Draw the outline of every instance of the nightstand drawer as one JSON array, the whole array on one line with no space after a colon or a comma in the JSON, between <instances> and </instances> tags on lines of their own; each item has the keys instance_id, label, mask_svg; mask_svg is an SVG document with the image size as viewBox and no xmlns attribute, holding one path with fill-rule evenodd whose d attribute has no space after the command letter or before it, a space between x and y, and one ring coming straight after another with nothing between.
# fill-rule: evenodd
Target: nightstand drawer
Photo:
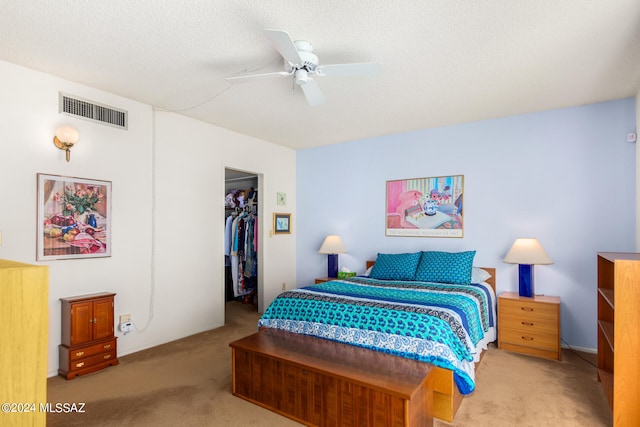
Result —
<instances>
[{"instance_id":1,"label":"nightstand drawer","mask_svg":"<svg viewBox=\"0 0 640 427\"><path fill-rule=\"evenodd\" d=\"M557 335L558 331L558 319L538 318L517 313L515 314L503 314L501 311L499 318L499 328L503 327L519 331L523 333L540 333Z\"/></svg>"},{"instance_id":2,"label":"nightstand drawer","mask_svg":"<svg viewBox=\"0 0 640 427\"><path fill-rule=\"evenodd\" d=\"M502 298L499 301L501 315L527 320L535 319L538 320L546 320L554 322L557 322L558 318L558 306L555 304L551 304L537 303L533 301L513 300Z\"/></svg>"},{"instance_id":3,"label":"nightstand drawer","mask_svg":"<svg viewBox=\"0 0 640 427\"><path fill-rule=\"evenodd\" d=\"M558 336L554 333L550 334L545 332L532 330L524 331L507 327L502 327L499 332L501 336L501 341L522 346L539 348L549 350L558 350Z\"/></svg>"}]
</instances>

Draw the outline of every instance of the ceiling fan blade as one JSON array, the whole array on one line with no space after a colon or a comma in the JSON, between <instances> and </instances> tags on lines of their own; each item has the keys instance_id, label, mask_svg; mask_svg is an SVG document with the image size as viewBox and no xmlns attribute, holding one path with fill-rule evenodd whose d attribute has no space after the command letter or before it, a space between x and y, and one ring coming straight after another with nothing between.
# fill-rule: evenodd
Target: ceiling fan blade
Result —
<instances>
[{"instance_id":1,"label":"ceiling fan blade","mask_svg":"<svg viewBox=\"0 0 640 427\"><path fill-rule=\"evenodd\" d=\"M309 105L314 106L320 105L326 102L326 98L317 85L315 81L311 78L307 78L307 83L300 85Z\"/></svg>"},{"instance_id":2,"label":"ceiling fan blade","mask_svg":"<svg viewBox=\"0 0 640 427\"><path fill-rule=\"evenodd\" d=\"M303 62L293 41L290 36L286 31L265 29L264 31L283 58L291 64L300 64Z\"/></svg>"},{"instance_id":3,"label":"ceiling fan blade","mask_svg":"<svg viewBox=\"0 0 640 427\"><path fill-rule=\"evenodd\" d=\"M288 77L292 75L292 73L284 71L279 71L281 72L274 72L258 74L248 75L243 75L231 77L226 78L226 80L235 80L253 78L269 78L284 77Z\"/></svg>"},{"instance_id":4,"label":"ceiling fan blade","mask_svg":"<svg viewBox=\"0 0 640 427\"><path fill-rule=\"evenodd\" d=\"M351 76L374 75L381 75L383 68L381 63L348 63L346 64L338 64L320 65L317 67L316 74L322 76Z\"/></svg>"}]
</instances>

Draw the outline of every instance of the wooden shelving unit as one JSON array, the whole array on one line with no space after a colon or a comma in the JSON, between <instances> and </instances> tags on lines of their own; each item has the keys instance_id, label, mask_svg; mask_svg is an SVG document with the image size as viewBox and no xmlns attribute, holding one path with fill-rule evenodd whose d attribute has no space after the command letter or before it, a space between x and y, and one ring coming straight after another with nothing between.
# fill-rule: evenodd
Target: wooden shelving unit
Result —
<instances>
[{"instance_id":1,"label":"wooden shelving unit","mask_svg":"<svg viewBox=\"0 0 640 427\"><path fill-rule=\"evenodd\" d=\"M640 425L640 365L637 361L637 355L640 350L640 330L638 326L640 321L640 253L623 253L601 252L597 256L598 282L597 299L598 315L598 379L602 384L606 396L613 411L614 426L623 426Z\"/></svg>"},{"instance_id":2,"label":"wooden shelving unit","mask_svg":"<svg viewBox=\"0 0 640 427\"><path fill-rule=\"evenodd\" d=\"M46 412L39 410L41 404L47 403L48 320L48 301L49 271L48 266L33 265L7 260L0 260L0 365L2 372L0 376L0 403L8 404L4 413L0 413L0 423L3 427L22 426L46 426Z\"/></svg>"}]
</instances>

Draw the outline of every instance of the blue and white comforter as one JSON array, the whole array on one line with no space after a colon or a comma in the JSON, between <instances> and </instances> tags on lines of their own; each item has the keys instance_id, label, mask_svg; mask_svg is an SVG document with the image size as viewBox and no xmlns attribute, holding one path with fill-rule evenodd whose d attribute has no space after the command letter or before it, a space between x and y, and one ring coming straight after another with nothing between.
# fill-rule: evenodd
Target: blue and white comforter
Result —
<instances>
[{"instance_id":1,"label":"blue and white comforter","mask_svg":"<svg viewBox=\"0 0 640 427\"><path fill-rule=\"evenodd\" d=\"M488 343L495 340L495 296L490 286L485 284L459 285L412 281L385 281L362 277L353 277L284 292L273 301L258 322L258 326L279 329L328 339L418 360L452 370L456 384L463 395L474 391L474 363Z\"/></svg>"}]
</instances>

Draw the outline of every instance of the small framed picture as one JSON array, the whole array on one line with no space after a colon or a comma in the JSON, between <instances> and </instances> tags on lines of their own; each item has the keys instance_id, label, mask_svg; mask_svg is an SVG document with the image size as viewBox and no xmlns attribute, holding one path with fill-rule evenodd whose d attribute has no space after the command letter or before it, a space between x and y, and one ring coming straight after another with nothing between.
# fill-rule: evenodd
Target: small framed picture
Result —
<instances>
[{"instance_id":1,"label":"small framed picture","mask_svg":"<svg viewBox=\"0 0 640 427\"><path fill-rule=\"evenodd\" d=\"M291 234L291 213L274 213L273 228L275 234Z\"/></svg>"}]
</instances>

